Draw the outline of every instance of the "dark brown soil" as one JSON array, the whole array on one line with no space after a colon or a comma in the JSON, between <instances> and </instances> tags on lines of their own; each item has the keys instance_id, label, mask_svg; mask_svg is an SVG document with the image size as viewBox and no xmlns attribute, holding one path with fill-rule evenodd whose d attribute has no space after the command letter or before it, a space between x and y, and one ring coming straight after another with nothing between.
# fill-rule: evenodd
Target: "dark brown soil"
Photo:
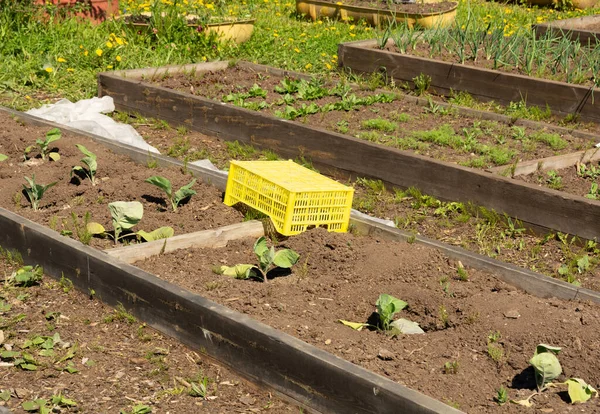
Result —
<instances>
[{"instance_id":1,"label":"dark brown soil","mask_svg":"<svg viewBox=\"0 0 600 414\"><path fill-rule=\"evenodd\" d=\"M469 268L466 282L459 280L456 263L435 250L418 245L327 232L322 229L315 229L279 243L280 247L292 248L300 254L300 260L289 276L273 278L266 283L236 279L212 273L211 268L216 265L257 262L252 252L253 240L231 242L227 248L186 250L151 258L137 265L165 279L219 302L348 360L468 412L524 412L522 407L508 404L500 408L493 399L501 385L507 388L510 398L521 399L532 393L535 384L532 370L528 363L538 342L564 347L559 357L566 377L581 377L593 386L600 384L599 364L600 350L600 307L591 304L539 299L520 292L485 273ZM364 329L358 332L339 323L339 319L365 323L375 309L375 303L380 293L388 293L409 303L409 308L397 315L419 323L427 334L390 337L380 332ZM568 412L572 409L557 389L534 398L536 412ZM600 412L597 398L580 407L585 412ZM499 332L500 339L494 340L493 332Z\"/></svg>"},{"instance_id":2,"label":"dark brown soil","mask_svg":"<svg viewBox=\"0 0 600 414\"><path fill-rule=\"evenodd\" d=\"M531 183L536 183L542 186L566 192L572 194L585 197L590 194L591 190L592 184L600 184L599 176L594 178L590 176L585 177L578 175L576 166L564 169L542 172L521 176L515 178ZM597 162L593 167L600 168ZM600 199L599 194L596 199Z\"/></svg>"},{"instance_id":3,"label":"dark brown soil","mask_svg":"<svg viewBox=\"0 0 600 414\"><path fill-rule=\"evenodd\" d=\"M77 407L56 409L52 412L107 413L131 412L134 405L142 404L151 408L153 413L296 413L298 409L275 398L266 390L260 389L174 340L164 336L120 311L116 311L72 289L68 282L59 283L50 278L44 277L41 285L25 288L16 288L4 284L4 278L9 277L16 267L0 256L0 272L3 282L0 293L1 303L11 308L0 312L1 351L11 349L32 354L37 363L37 370L29 371L14 367L2 366L0 377L0 392L9 392L9 401L0 400L0 404L9 408L16 414L24 413L21 403L38 398L48 399L59 394L76 402ZM39 356L40 347L21 349L24 342L37 336L52 336L58 333L64 344L54 346L55 357ZM209 392L206 399L189 396L190 382L196 383L207 378ZM73 357L57 363L72 350L76 350ZM70 365L78 372L70 374L62 369Z\"/></svg>"},{"instance_id":4,"label":"dark brown soil","mask_svg":"<svg viewBox=\"0 0 600 414\"><path fill-rule=\"evenodd\" d=\"M544 130L525 129L521 135L506 124L457 115L455 111L443 111L433 103L429 109L402 101L402 95L395 93L395 101L354 107L350 110L335 110L302 115L295 118L296 122L300 122L401 149L405 149L441 160L479 168L510 164L518 160L530 160L574 151L592 146L590 141L565 134L559 137L564 142L560 148L550 146L540 140L540 136L548 133ZM299 111L303 106L316 105L320 108L340 102L352 95L363 98L377 94L364 85L341 92L344 81L330 81L322 84L329 92L317 99L302 99L293 93L288 96L293 102L284 103L285 94L274 92L283 78L236 66L222 71L194 75L182 74L154 80L162 86L217 100L226 100L238 105L281 117L291 107ZM251 97L239 98L244 94L248 94L255 85L266 91L266 97ZM258 105L267 106L259 110ZM338 90L333 89L337 84Z\"/></svg>"},{"instance_id":5,"label":"dark brown soil","mask_svg":"<svg viewBox=\"0 0 600 414\"><path fill-rule=\"evenodd\" d=\"M190 182L193 178L178 169L168 168L151 168L135 163L126 157L117 155L90 140L65 134L54 144L61 156L59 161L43 161L36 157L24 163L23 152L26 147L34 143L36 138L43 138L49 129L25 126L5 115L0 115L3 128L0 134L0 153L7 155L9 159L0 163L0 206L12 210L29 219L48 226L56 231L69 230L77 236L72 214L76 216L79 226L83 226L83 218L89 211L92 220L101 223L106 229L113 229L107 204L116 201L140 201L144 207L144 215L141 221L134 229L150 231L162 226L172 226L177 234L187 233L221 226L241 221L242 214L222 204L222 193L214 187L198 181L193 188L198 192L174 213L162 190L143 181L153 175L161 175L171 180L174 190ZM93 186L88 178L71 177L71 167L82 164L80 160L84 157L74 145L81 144L97 155L98 168L97 173L98 184ZM40 203L40 210L34 212L23 192L24 176L30 177L35 174L36 184L58 183L45 193ZM91 244L98 247L109 247L112 241L95 238ZM149 155L149 166L152 161Z\"/></svg>"},{"instance_id":6,"label":"dark brown soil","mask_svg":"<svg viewBox=\"0 0 600 414\"><path fill-rule=\"evenodd\" d=\"M397 13L406 13L421 14L440 13L450 10L456 7L457 3L449 1L429 3L408 3L383 1L361 0L348 0L343 2L343 5L370 8L374 8L393 11ZM334 4L337 2L332 2L330 3Z\"/></svg>"}]
</instances>

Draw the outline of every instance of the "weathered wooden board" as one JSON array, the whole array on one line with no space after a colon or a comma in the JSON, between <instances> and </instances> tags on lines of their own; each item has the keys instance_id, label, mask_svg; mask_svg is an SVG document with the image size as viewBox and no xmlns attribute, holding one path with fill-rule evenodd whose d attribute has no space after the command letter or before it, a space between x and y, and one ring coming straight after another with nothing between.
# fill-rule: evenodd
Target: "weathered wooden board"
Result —
<instances>
[{"instance_id":1,"label":"weathered wooden board","mask_svg":"<svg viewBox=\"0 0 600 414\"><path fill-rule=\"evenodd\" d=\"M267 115L135 80L131 80L111 73L99 74L100 94L113 96L117 108L158 118L227 140L236 140L274 151L281 156L293 158L301 155L308 158L323 172L336 174L344 179L360 176L380 179L389 184L404 188L414 186L424 192L445 200L472 202L507 214L528 223L591 239L600 235L600 202L544 188L488 173L440 161L295 122L280 119Z\"/></svg>"},{"instance_id":2,"label":"weathered wooden board","mask_svg":"<svg viewBox=\"0 0 600 414\"><path fill-rule=\"evenodd\" d=\"M514 168L511 166L501 166L488 169L491 172L514 176L531 174L537 171L557 170L575 166L579 163L585 163L594 162L600 160L600 148L595 148L584 151L580 151L573 153L522 162L518 163Z\"/></svg>"},{"instance_id":3,"label":"weathered wooden board","mask_svg":"<svg viewBox=\"0 0 600 414\"><path fill-rule=\"evenodd\" d=\"M249 222L238 223L218 228L174 236L166 239L105 250L107 254L126 263L132 263L157 255L171 252L177 250L191 248L217 248L226 246L229 241L249 237L259 237L264 235L264 225L259 221L254 220Z\"/></svg>"},{"instance_id":4,"label":"weathered wooden board","mask_svg":"<svg viewBox=\"0 0 600 414\"><path fill-rule=\"evenodd\" d=\"M441 95L450 95L451 91L466 91L478 99L486 101L492 100L504 104L524 100L529 105L548 107L555 113L564 116L571 114L579 114L581 120L600 122L600 102L592 97L592 88L571 84L481 68L390 52L376 47L376 41L359 41L339 44L338 49L339 65L358 73L371 73L382 71L394 79L405 82L412 82L413 78L421 74L428 74L431 78L431 90ZM596 94L600 93L597 89Z\"/></svg>"},{"instance_id":5,"label":"weathered wooden board","mask_svg":"<svg viewBox=\"0 0 600 414\"><path fill-rule=\"evenodd\" d=\"M321 413L457 413L460 412L440 402L357 366L227 308L160 279L155 276L39 225L6 210L0 208L0 245L7 249L14 249L23 253L25 263L42 265L47 274L56 278L69 277L78 289L87 292L92 288L99 299L113 306L122 303L131 313L151 326L216 359L255 382L267 385L293 399L300 405Z\"/></svg>"},{"instance_id":6,"label":"weathered wooden board","mask_svg":"<svg viewBox=\"0 0 600 414\"><path fill-rule=\"evenodd\" d=\"M533 25L537 37L545 37L549 31L554 36L565 37L573 41L577 41L585 46L594 46L600 43L600 32L597 30L590 30L590 26L598 26L600 23L600 16L594 15L592 16L587 16L554 21L550 22L537 24Z\"/></svg>"}]
</instances>

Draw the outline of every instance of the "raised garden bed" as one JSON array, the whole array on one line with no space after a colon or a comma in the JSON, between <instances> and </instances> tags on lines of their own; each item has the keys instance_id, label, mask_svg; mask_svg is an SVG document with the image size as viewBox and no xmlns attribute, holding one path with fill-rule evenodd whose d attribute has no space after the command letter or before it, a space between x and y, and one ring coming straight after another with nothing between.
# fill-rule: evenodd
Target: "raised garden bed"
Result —
<instances>
[{"instance_id":1,"label":"raised garden bed","mask_svg":"<svg viewBox=\"0 0 600 414\"><path fill-rule=\"evenodd\" d=\"M283 157L304 157L325 173L331 172L343 177L355 176L374 177L398 187L416 187L425 193L447 200L470 201L508 214L529 223L589 238L597 237L598 228L599 205L594 201L574 196L568 196L505 178L448 163L315 127L299 122L294 122L223 103L215 100L173 90L146 82L142 78L150 79L166 72L173 73L188 71L204 72L225 70L227 62L99 74L100 95L111 95L119 109L163 119L175 125L180 125L228 140L249 143L261 149L273 151ZM290 73L266 67L241 63L266 76L290 76ZM316 118L327 119L331 114L320 113ZM494 114L493 119L505 119L508 123L508 118ZM414 98L403 97L405 101L415 103ZM467 111L485 117L484 113Z\"/></svg>"},{"instance_id":2,"label":"raised garden bed","mask_svg":"<svg viewBox=\"0 0 600 414\"><path fill-rule=\"evenodd\" d=\"M575 373L597 385L600 377L584 360L597 353L593 345L600 337L594 328L600 307L550 300L541 301L518 291L486 273L469 268L461 281L457 268L458 264L431 248L403 242L385 242L377 238L336 234L317 229L279 243L280 247L291 248L301 255L290 276L277 277L265 283L214 274L212 268L223 264L254 263L256 259L252 250L254 238L233 242L226 248L184 250L150 258L136 265L162 278L234 309L313 345L468 412L519 411L519 407L498 407L493 398L501 386L508 387L511 398L520 399L531 393L529 385L535 382L527 362L540 339L553 344L563 344L567 349L560 355L566 372ZM366 323L380 293L388 293L407 302L410 307L400 315L419 324L427 334L393 338L366 328L358 332L339 323L339 319ZM558 392L536 400L536 409L566 410ZM488 337L497 331L501 337L497 343ZM575 337L585 346L574 349ZM591 323L582 329L580 318Z\"/></svg>"},{"instance_id":3,"label":"raised garden bed","mask_svg":"<svg viewBox=\"0 0 600 414\"><path fill-rule=\"evenodd\" d=\"M144 181L149 177L159 175L171 180L174 191L194 179L179 168L160 168L151 155L147 154L147 163L143 164L136 163L127 156L116 154L104 146L86 138L65 131L59 139L51 143L48 149L61 155L59 160L42 159L37 148L25 156L24 151L38 139L44 140L51 128L25 126L5 112L0 112L0 120L3 126L0 154L9 157L0 163L0 181L3 190L0 195L0 206L17 212L22 216L45 225L56 231L73 237L97 247L106 248L115 245L110 238L90 237L85 228L87 222L98 222L107 229L112 230L111 217L108 204L119 201L139 201L143 207L143 218L132 230L149 232L163 226L171 226L177 235L204 230L243 221L242 214L222 204L222 192L211 185L198 181L191 187L197 192L174 212L163 191ZM86 174L72 174L72 167L86 165L81 162L84 155L75 145L82 145L96 156L97 167L94 186ZM34 211L23 189L27 183L23 177L34 177L36 183L42 185L57 183L46 190L39 202L38 210ZM135 237L128 237L118 243L135 241Z\"/></svg>"},{"instance_id":4,"label":"raised garden bed","mask_svg":"<svg viewBox=\"0 0 600 414\"><path fill-rule=\"evenodd\" d=\"M578 42L585 46L592 46L597 44L600 37L600 15L589 16L560 20L533 25L537 35L541 37L546 36L549 31L555 36L562 36Z\"/></svg>"},{"instance_id":5,"label":"raised garden bed","mask_svg":"<svg viewBox=\"0 0 600 414\"><path fill-rule=\"evenodd\" d=\"M362 20L373 26L389 25L392 21L412 27L416 25L427 28L436 27L445 27L450 25L455 21L457 2L430 2L407 4L392 4L394 8L390 7L390 3L371 1L360 1L334 2L315 0L296 0L296 10L300 14L309 16L313 20L318 20L322 18L333 18L348 21L358 21Z\"/></svg>"},{"instance_id":6,"label":"raised garden bed","mask_svg":"<svg viewBox=\"0 0 600 414\"><path fill-rule=\"evenodd\" d=\"M525 101L529 105L550 108L553 112L562 116L575 116L584 121L600 122L600 104L593 99L594 87L537 78L447 61L399 53L394 48L395 44L390 40L387 45L388 50L379 48L376 40L341 43L338 48L339 65L357 73L372 73L384 70L387 76L401 82L411 82L422 73L430 77L430 90L441 95L450 95L452 91L464 91L483 101L493 101L507 105L511 103Z\"/></svg>"},{"instance_id":7,"label":"raised garden bed","mask_svg":"<svg viewBox=\"0 0 600 414\"><path fill-rule=\"evenodd\" d=\"M16 359L30 353L34 361L26 368L14 366L15 358L2 358L3 381L0 385L1 405L15 413L22 413L22 406L39 398L46 399L45 408L55 407L56 412L78 412L131 413L135 406L148 408L155 412L194 412L200 410L214 412L238 411L296 413L298 409L271 395L269 391L252 385L237 375L171 338L166 337L136 319L123 308L112 309L88 294L73 289L69 279L55 280L45 275L30 287L15 287L12 282L5 282L21 265L11 251L0 250L0 273L3 277L0 321L2 334L0 352L13 351L18 353ZM206 388L206 395L193 394L192 385L201 390L204 384ZM64 398L77 405L69 407Z\"/></svg>"}]
</instances>

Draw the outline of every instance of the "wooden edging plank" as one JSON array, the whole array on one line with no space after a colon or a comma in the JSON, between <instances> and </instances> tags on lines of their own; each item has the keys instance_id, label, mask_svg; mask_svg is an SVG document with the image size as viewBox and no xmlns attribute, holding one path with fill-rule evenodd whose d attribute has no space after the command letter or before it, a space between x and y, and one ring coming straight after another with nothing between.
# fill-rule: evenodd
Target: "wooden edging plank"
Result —
<instances>
[{"instance_id":1,"label":"wooden edging plank","mask_svg":"<svg viewBox=\"0 0 600 414\"><path fill-rule=\"evenodd\" d=\"M503 166L491 168L487 171L503 174L508 171L512 177L523 175L531 174L537 171L559 170L577 165L579 163L586 163L600 160L600 148L593 149L567 154L555 156L534 160L527 161L518 163L514 168L510 166Z\"/></svg>"},{"instance_id":2,"label":"wooden edging plank","mask_svg":"<svg viewBox=\"0 0 600 414\"><path fill-rule=\"evenodd\" d=\"M194 248L202 248L206 247L217 248L226 246L229 241L236 240L248 237L259 237L264 235L264 228L262 222L253 220L212 229L179 235L168 238L145 243L137 244L105 250L105 253L126 263L133 263L136 261L145 259L149 257L181 249Z\"/></svg>"},{"instance_id":3,"label":"wooden edging plank","mask_svg":"<svg viewBox=\"0 0 600 414\"><path fill-rule=\"evenodd\" d=\"M498 71L391 52L372 47L376 41L360 41L339 44L338 49L339 65L361 73L372 73L383 69L388 76L400 81L413 82L413 78L421 74L428 74L431 78L431 90L443 95L448 95L453 91L466 91L476 98L487 101L491 100L504 104L524 100L528 104L543 107L549 106L552 111L560 115L579 114L582 120L600 122L600 103L594 102L592 88L567 83L541 79Z\"/></svg>"},{"instance_id":4,"label":"wooden edging plank","mask_svg":"<svg viewBox=\"0 0 600 414\"><path fill-rule=\"evenodd\" d=\"M444 162L307 125L281 119L268 115L134 80L126 79L113 73L103 73L99 75L100 94L112 96L117 108L163 119L173 124L180 125L227 140L236 140L274 151L282 156L293 158L301 155L306 157L325 173L333 173L348 178L359 176L380 179L389 184L404 188L412 186L441 199L475 203L515 217L524 222L590 239L600 234L600 202L514 180L485 172Z\"/></svg>"},{"instance_id":5,"label":"wooden edging plank","mask_svg":"<svg viewBox=\"0 0 600 414\"><path fill-rule=\"evenodd\" d=\"M232 310L158 278L151 274L41 226L4 209L0 209L0 246L23 252L25 263L41 265L47 274L56 278L63 276L71 279L76 287L85 292L94 291L97 298L113 306L122 303L133 314L153 327L179 340L197 350L201 350L253 381L267 385L310 409L324 413L457 413L460 412L438 401L344 360Z\"/></svg>"},{"instance_id":6,"label":"wooden edging plank","mask_svg":"<svg viewBox=\"0 0 600 414\"><path fill-rule=\"evenodd\" d=\"M544 23L534 24L533 27L538 38L544 36L549 32L554 36L565 37L573 41L577 41L584 46L588 46L595 45L600 42L600 32L587 30L585 28L600 22L600 18L597 14L592 16L586 16L555 21Z\"/></svg>"},{"instance_id":7,"label":"wooden edging plank","mask_svg":"<svg viewBox=\"0 0 600 414\"><path fill-rule=\"evenodd\" d=\"M421 236L417 236L382 224L372 219L354 214L351 217L351 223L359 234L363 234L390 240L397 240L406 241L414 238L414 242L439 250L446 255L474 268L490 272L499 279L537 297L546 298L554 297L566 300L573 300L578 299L591 301L600 304L600 293L589 289L581 288L567 282L559 280L507 263L454 246Z\"/></svg>"}]
</instances>

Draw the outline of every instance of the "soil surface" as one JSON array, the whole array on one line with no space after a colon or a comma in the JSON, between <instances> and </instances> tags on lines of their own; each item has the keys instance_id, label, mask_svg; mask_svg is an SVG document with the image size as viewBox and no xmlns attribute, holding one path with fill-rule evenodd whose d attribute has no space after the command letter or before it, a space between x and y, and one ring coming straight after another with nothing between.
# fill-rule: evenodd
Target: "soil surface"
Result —
<instances>
[{"instance_id":1,"label":"soil surface","mask_svg":"<svg viewBox=\"0 0 600 414\"><path fill-rule=\"evenodd\" d=\"M468 412L524 412L524 408L510 403L500 407L493 400L501 386L506 388L511 399L524 399L535 390L534 372L528 363L538 343L546 343L564 348L559 355L564 374L559 381L572 376L582 378L595 387L600 384L600 307L592 304L537 298L527 295L483 272L468 268L461 279L457 269L460 265L437 251L418 245L343 234L328 233L323 229L314 229L279 243L279 247L291 248L300 254L300 259L289 276L276 277L265 283L248 280L239 280L211 272L214 265L257 262L252 250L254 240L235 241L222 249L189 249L151 258L136 265L163 278L228 306L350 361ZM339 323L339 319L366 323L375 311L375 303L380 293L387 293L407 302L409 307L395 316L417 322L426 333L422 335L401 335L394 337L369 329L356 331ZM564 388L549 390L533 398L535 412L600 412L599 400L595 399L575 409L565 401Z\"/></svg>"},{"instance_id":2,"label":"soil surface","mask_svg":"<svg viewBox=\"0 0 600 414\"><path fill-rule=\"evenodd\" d=\"M561 135L549 132L543 128L536 130L511 126L493 121L458 115L456 111L442 109L433 102L427 108L404 102L401 94L375 91L366 84L352 87L347 80L314 80L299 87L290 86L290 80L236 65L223 71L202 73L173 75L153 80L162 86L278 116L378 143L413 152L445 161L478 168L511 164L518 160L531 160L548 156L567 153L590 147L593 142L566 134Z\"/></svg>"},{"instance_id":3,"label":"soil surface","mask_svg":"<svg viewBox=\"0 0 600 414\"><path fill-rule=\"evenodd\" d=\"M600 165L597 163L587 164L584 171L580 169L578 174L578 167L574 166L559 170L553 170L515 177L518 179L532 183L536 183L542 186L593 199L600 199L600 193L592 191L592 186L600 184ZM590 167L595 170L590 171Z\"/></svg>"},{"instance_id":4,"label":"soil surface","mask_svg":"<svg viewBox=\"0 0 600 414\"><path fill-rule=\"evenodd\" d=\"M25 126L6 115L0 113L0 121L3 127L0 133L0 154L8 155L8 159L0 163L0 206L13 211L24 217L45 225L57 231L72 231L73 237L78 238L78 229L84 229L85 214L89 212L93 221L99 222L108 230L113 230L107 204L116 201L140 201L144 207L143 219L133 230L150 231L162 226L172 226L176 235L232 224L242 220L242 214L222 204L222 193L213 186L197 181L192 188L198 193L173 212L164 192L157 187L143 181L152 175L159 175L169 179L175 191L192 180L191 176L173 168L153 168L135 163L125 156L117 155L88 139L73 136L67 133L49 145L60 153L59 161L41 160L36 149L32 151L28 160L24 162L24 151L27 146L34 144L37 138L44 138L49 128ZM83 154L76 148L75 144L83 145L97 155L97 184L93 187L89 178L70 175L73 166L82 165ZM41 199L39 211L34 211L23 191L24 178L34 176L36 183L45 185L56 182L55 186L49 188ZM108 239L92 238L91 245L98 247L109 247L114 243ZM149 166L153 162L149 156Z\"/></svg>"},{"instance_id":5,"label":"soil surface","mask_svg":"<svg viewBox=\"0 0 600 414\"><path fill-rule=\"evenodd\" d=\"M60 282L44 276L40 284L30 287L17 287L4 282L19 265L6 260L6 253L0 254L0 274L3 280L0 296L0 351L13 351L30 354L35 361L35 371L5 365L14 362L14 358L0 358L3 365L0 374L0 405L10 408L14 414L25 413L21 404L39 398L49 399L60 395L75 402L78 406L57 408L52 412L105 413L131 413L134 406L144 405L150 408L152 413L297 413L298 409L273 397L270 393L251 384L205 357L137 321L123 310L115 310L73 289L67 279ZM54 337L58 333L61 342L51 344L49 355L44 357L46 348L39 345L24 347L27 341L37 337ZM207 397L192 397L189 393L192 383L197 385L206 379Z\"/></svg>"},{"instance_id":6,"label":"soil surface","mask_svg":"<svg viewBox=\"0 0 600 414\"><path fill-rule=\"evenodd\" d=\"M395 1L391 2L387 1L357 0L348 0L341 2L346 6L353 6L369 8L374 8L386 10L392 10L397 13L429 14L432 13L441 13L456 8L457 3L455 2L448 1L429 3L405 3L401 1Z\"/></svg>"}]
</instances>

